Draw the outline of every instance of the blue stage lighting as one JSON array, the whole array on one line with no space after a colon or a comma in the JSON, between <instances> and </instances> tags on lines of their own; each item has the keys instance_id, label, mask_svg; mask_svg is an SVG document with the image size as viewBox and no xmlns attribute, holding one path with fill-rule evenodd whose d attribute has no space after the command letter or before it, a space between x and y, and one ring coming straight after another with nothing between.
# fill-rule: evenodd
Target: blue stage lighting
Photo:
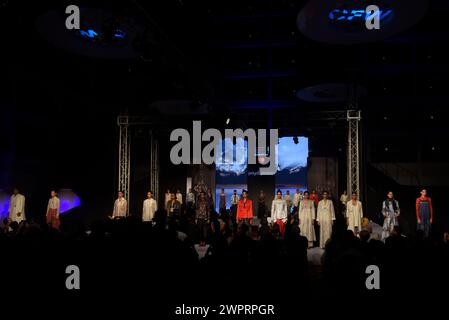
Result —
<instances>
[{"instance_id":1,"label":"blue stage lighting","mask_svg":"<svg viewBox=\"0 0 449 320\"><path fill-rule=\"evenodd\" d=\"M98 37L98 33L95 31L91 29L85 30L80 29L79 32L81 36L88 38L93 39L97 37Z\"/></svg>"},{"instance_id":2,"label":"blue stage lighting","mask_svg":"<svg viewBox=\"0 0 449 320\"><path fill-rule=\"evenodd\" d=\"M96 39L100 38L101 34L101 32L100 31L96 31L92 29L88 29L86 30L80 29L79 32L80 35L85 38L92 39ZM123 30L119 29L118 29L114 31L113 37L116 39L125 39L126 35L126 34Z\"/></svg>"},{"instance_id":3,"label":"blue stage lighting","mask_svg":"<svg viewBox=\"0 0 449 320\"><path fill-rule=\"evenodd\" d=\"M361 20L366 21L370 14L367 14L364 9L333 9L328 16L329 20L333 22L337 21L342 22L348 22ZM379 13L380 20L385 22L387 19L393 15L393 9L388 9L386 10L380 10Z\"/></svg>"}]
</instances>

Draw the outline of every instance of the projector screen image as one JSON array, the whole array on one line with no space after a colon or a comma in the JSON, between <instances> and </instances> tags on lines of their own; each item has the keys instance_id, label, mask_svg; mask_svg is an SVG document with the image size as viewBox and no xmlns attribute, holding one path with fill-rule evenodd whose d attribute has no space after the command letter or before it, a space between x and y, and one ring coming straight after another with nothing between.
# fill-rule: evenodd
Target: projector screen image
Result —
<instances>
[{"instance_id":1,"label":"projector screen image","mask_svg":"<svg viewBox=\"0 0 449 320\"><path fill-rule=\"evenodd\" d=\"M304 137L298 137L298 143L295 144L294 137L283 137L279 139L279 143L277 146L278 168L275 178L275 193L279 188L282 192L284 196L288 189L293 198L293 196L297 188L303 191L307 189L307 165L309 148L308 145L308 138Z\"/></svg>"},{"instance_id":2,"label":"projector screen image","mask_svg":"<svg viewBox=\"0 0 449 320\"><path fill-rule=\"evenodd\" d=\"M219 142L222 146L221 153L218 154L216 158L216 166L217 178L220 177L226 178L235 176L237 177L246 174L247 168L247 142L243 139L237 139L235 145L231 139L224 139ZM225 155L226 153L232 151L233 155L233 159L231 162L226 160Z\"/></svg>"},{"instance_id":3,"label":"projector screen image","mask_svg":"<svg viewBox=\"0 0 449 320\"><path fill-rule=\"evenodd\" d=\"M308 146L308 138L304 137L298 137L298 143L295 142L293 137L283 137L279 139L279 143L276 147L278 168L275 177L274 193L279 189L285 194L288 189L292 197L298 188L303 191L307 189L307 168L309 147ZM234 145L230 139L226 139L221 142L224 148L221 153L217 156L216 169L216 201L215 206L218 212L219 206L219 195L223 187L227 197L227 208L230 208L230 198L234 189L235 189L240 197L242 189L247 189L247 175L248 171L247 156L247 142L242 139L238 139ZM225 150L233 151L235 163L226 163L224 154ZM241 152L237 154L237 149Z\"/></svg>"},{"instance_id":4,"label":"projector screen image","mask_svg":"<svg viewBox=\"0 0 449 320\"><path fill-rule=\"evenodd\" d=\"M216 164L216 171L215 206L218 213L219 209L219 197L222 187L226 194L227 208L230 208L230 200L234 189L240 197L242 189L247 189L247 142L243 139L237 139L235 145L231 139L225 139L220 142L222 146L222 152L217 155ZM230 152L232 149L234 162L226 162L225 155L226 151Z\"/></svg>"}]
</instances>

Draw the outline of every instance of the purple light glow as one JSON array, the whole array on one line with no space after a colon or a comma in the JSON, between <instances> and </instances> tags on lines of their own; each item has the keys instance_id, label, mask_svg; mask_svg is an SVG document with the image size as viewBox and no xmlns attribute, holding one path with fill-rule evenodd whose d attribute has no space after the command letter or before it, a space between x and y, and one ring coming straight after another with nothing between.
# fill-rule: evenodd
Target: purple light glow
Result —
<instances>
[{"instance_id":1,"label":"purple light glow","mask_svg":"<svg viewBox=\"0 0 449 320\"><path fill-rule=\"evenodd\" d=\"M64 213L76 207L80 206L81 202L79 196L71 189L66 188L58 190L58 196L60 200L60 214ZM7 193L0 189L0 224L2 224L3 220L8 217L8 212L10 201L11 195Z\"/></svg>"},{"instance_id":2,"label":"purple light glow","mask_svg":"<svg viewBox=\"0 0 449 320\"><path fill-rule=\"evenodd\" d=\"M57 191L59 199L60 199L60 212L61 214L70 210L76 207L80 206L80 199L76 193L71 189L67 188L65 188Z\"/></svg>"},{"instance_id":3,"label":"purple light glow","mask_svg":"<svg viewBox=\"0 0 449 320\"><path fill-rule=\"evenodd\" d=\"M4 219L8 217L8 212L10 200L10 195L9 195L5 192L1 190L0 191L0 222L2 225Z\"/></svg>"}]
</instances>

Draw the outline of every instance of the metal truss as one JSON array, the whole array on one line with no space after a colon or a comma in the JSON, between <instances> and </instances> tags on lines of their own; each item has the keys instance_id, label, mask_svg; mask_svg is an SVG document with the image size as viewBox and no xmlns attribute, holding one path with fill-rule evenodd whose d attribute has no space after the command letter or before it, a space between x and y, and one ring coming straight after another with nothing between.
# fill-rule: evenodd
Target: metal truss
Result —
<instances>
[{"instance_id":1,"label":"metal truss","mask_svg":"<svg viewBox=\"0 0 449 320\"><path fill-rule=\"evenodd\" d=\"M348 124L347 166L347 190L348 194L355 192L360 196L360 140L359 123L361 120L361 111L357 110L335 111L320 111L310 118L323 121L331 121L346 120ZM154 118L143 116L119 116L117 120L120 129L119 146L119 189L122 190L129 203L130 193L130 150L131 141L129 132L131 126L159 126L162 124L155 122ZM154 196L157 200L159 193L159 144L151 132L150 143L151 152L150 169L150 188L154 191Z\"/></svg>"},{"instance_id":2,"label":"metal truss","mask_svg":"<svg viewBox=\"0 0 449 320\"><path fill-rule=\"evenodd\" d=\"M130 150L131 144L129 131L128 116L122 116L118 118L119 132L119 164L118 173L119 177L118 186L119 190L123 192L125 197L128 201L128 205L126 214L128 215L129 211L130 191Z\"/></svg>"},{"instance_id":3,"label":"metal truss","mask_svg":"<svg viewBox=\"0 0 449 320\"><path fill-rule=\"evenodd\" d=\"M348 132L348 144L347 149L348 153L347 162L347 190L348 194L355 192L359 197L360 195L360 142L359 123L361 119L361 111L357 110L347 110Z\"/></svg>"},{"instance_id":4,"label":"metal truss","mask_svg":"<svg viewBox=\"0 0 449 320\"><path fill-rule=\"evenodd\" d=\"M119 173L118 182L119 190L123 191L124 195L128 202L128 209L130 202L130 168L131 164L130 160L131 152L131 127L136 126L152 126L156 125L154 118L142 116L119 116L117 119L117 123L119 127L119 154L118 175ZM154 198L158 200L159 186L159 146L157 140L151 130L150 139L151 156L150 163L150 188L154 193ZM128 210L126 214L130 214Z\"/></svg>"},{"instance_id":5,"label":"metal truss","mask_svg":"<svg viewBox=\"0 0 449 320\"><path fill-rule=\"evenodd\" d=\"M124 115L126 116L118 116L117 121L118 121L118 125L139 126L162 126L166 124L162 122L158 119L153 118L155 117L143 116L128 116Z\"/></svg>"},{"instance_id":6,"label":"metal truss","mask_svg":"<svg viewBox=\"0 0 449 320\"><path fill-rule=\"evenodd\" d=\"M151 131L150 142L150 146L151 150L150 151L151 155L150 166L150 187L154 194L154 198L158 200L159 186L159 147L158 142L155 138L152 132Z\"/></svg>"}]
</instances>

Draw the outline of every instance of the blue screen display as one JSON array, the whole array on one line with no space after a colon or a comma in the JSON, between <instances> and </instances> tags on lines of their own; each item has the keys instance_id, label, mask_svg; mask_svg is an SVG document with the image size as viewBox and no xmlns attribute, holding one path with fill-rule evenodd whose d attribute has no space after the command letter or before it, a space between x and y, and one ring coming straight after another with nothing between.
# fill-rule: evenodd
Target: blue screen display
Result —
<instances>
[{"instance_id":1,"label":"blue screen display","mask_svg":"<svg viewBox=\"0 0 449 320\"><path fill-rule=\"evenodd\" d=\"M288 189L293 197L293 195L297 189L303 190L307 189L307 168L309 148L308 142L308 138L304 137L298 137L297 143L295 143L294 137L281 137L277 148L278 166L278 170L275 177L275 193L279 188L284 194Z\"/></svg>"}]
</instances>

